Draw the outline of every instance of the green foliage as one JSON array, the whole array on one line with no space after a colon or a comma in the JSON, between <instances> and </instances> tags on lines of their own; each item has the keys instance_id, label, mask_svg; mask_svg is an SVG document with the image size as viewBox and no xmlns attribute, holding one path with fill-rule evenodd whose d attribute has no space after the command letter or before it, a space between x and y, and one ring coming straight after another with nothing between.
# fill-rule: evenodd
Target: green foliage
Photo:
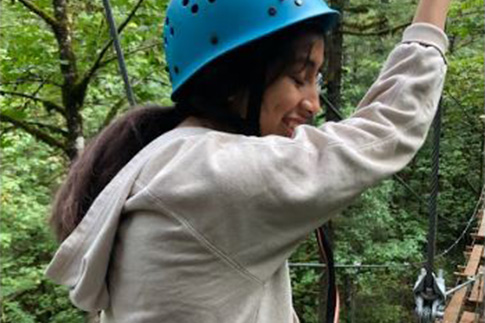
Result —
<instances>
[{"instance_id":1,"label":"green foliage","mask_svg":"<svg viewBox=\"0 0 485 323\"><path fill-rule=\"evenodd\" d=\"M51 193L49 188L57 184L59 177L65 166L61 157L55 155L51 149L37 142L29 136L20 132L10 132L2 136L2 178L1 217L1 276L2 322L26 323L31 322L82 322L82 315L70 305L66 289L55 285L44 277L45 268L55 249L56 245L52 238L47 225L48 206L51 199Z\"/></svg>"},{"instance_id":2,"label":"green foliage","mask_svg":"<svg viewBox=\"0 0 485 323\"><path fill-rule=\"evenodd\" d=\"M1 246L2 322L84 322L83 314L72 307L67 297L67 291L44 278L43 273L56 247L47 226L47 215L52 195L67 169L65 153L40 143L11 124L2 123L1 145L2 149ZM427 227L427 206L397 182L388 181L366 193L350 208L332 223L336 263L351 265L355 263L396 265L385 269L337 269L337 275L341 298L341 322L412 322L413 299L410 291L420 268L399 265L423 261ZM453 1L448 27L451 43L451 52L448 56L449 70L443 97L443 125L441 147L438 250L444 250L459 234L472 210L481 184L481 152L483 126L478 117L483 111L484 61L482 4L480 0ZM58 105L62 105L61 88L63 80L57 44L51 28L17 1L1 3L0 56L1 90L27 94ZM376 36L365 34L394 28L410 21L416 1L388 0L375 1L355 0L344 11L345 26L342 106L344 114L349 116L376 77L388 53L400 39L402 29ZM166 0L145 2L123 32L121 39L137 101L168 105L170 89L160 42L164 10L167 4ZM106 63L90 81L81 111L85 138L91 138L114 116L128 109L114 54L110 48L105 58ZM77 68L82 76L89 70L109 36L101 3L89 0L69 3L72 12L73 46L77 59ZM0 97L0 112L5 116L34 125L43 124L41 128L58 140L64 140L61 132L66 130L65 120L47 103L29 98L6 95ZM303 322L317 322L321 270L292 267L291 273L296 311ZM431 148L429 141L409 166L399 174L419 197L428 198ZM291 262L317 262L318 257L315 240L312 236L292 256ZM458 246L446 258L439 259L439 265L451 272L462 260L463 244ZM116 21L120 23L131 9L134 1L114 0L112 4ZM36 0L35 4L52 15L51 1Z\"/></svg>"},{"instance_id":3,"label":"green foliage","mask_svg":"<svg viewBox=\"0 0 485 323\"><path fill-rule=\"evenodd\" d=\"M334 236L336 264L390 264L395 266L388 269L361 270L349 269L336 269L340 293L342 322L413 322L412 311L414 306L411 291L419 271L417 266L402 266L403 264L420 262L425 259L428 224L428 205L419 199L427 200L430 191L431 145L428 141L412 162L399 174L411 188L413 193L396 182L387 182L376 188L367 192L338 218L332 221ZM441 142L440 193L438 200L438 210L439 218L437 244L438 253L444 250L458 237L472 212L481 186L481 158L483 126L478 117L482 114L484 103L484 58L482 2L473 0L453 1L447 31L452 43L448 57L448 73L442 101L443 119ZM401 38L401 31L381 37L362 36L366 31L363 26L379 21L380 27L371 30L379 30L399 25L411 20L413 3L398 1L352 1L344 18L344 30L352 30L352 26L361 26L359 35L344 35L344 74L342 96L342 108L345 115L350 115L377 75L387 54ZM292 268L295 307L303 322L318 322L316 295L318 291L320 271L312 269ZM436 267L446 269L448 287L454 284L452 273L458 264L463 264L463 240L450 254L436 260ZM309 239L292 257L292 262L317 261L315 241Z\"/></svg>"}]
</instances>

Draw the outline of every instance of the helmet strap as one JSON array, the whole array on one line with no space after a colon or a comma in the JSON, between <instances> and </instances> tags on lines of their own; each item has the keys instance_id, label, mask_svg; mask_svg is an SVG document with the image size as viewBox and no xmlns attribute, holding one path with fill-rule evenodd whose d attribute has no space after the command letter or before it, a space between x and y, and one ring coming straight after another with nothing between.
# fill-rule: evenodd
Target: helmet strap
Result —
<instances>
[{"instance_id":1,"label":"helmet strap","mask_svg":"<svg viewBox=\"0 0 485 323\"><path fill-rule=\"evenodd\" d=\"M266 80L266 72L265 63L260 65L258 71L255 75L255 79L250 88L248 104L246 118L246 125L247 125L245 133L247 135L261 136L260 122L260 118L261 108L265 86Z\"/></svg>"}]
</instances>

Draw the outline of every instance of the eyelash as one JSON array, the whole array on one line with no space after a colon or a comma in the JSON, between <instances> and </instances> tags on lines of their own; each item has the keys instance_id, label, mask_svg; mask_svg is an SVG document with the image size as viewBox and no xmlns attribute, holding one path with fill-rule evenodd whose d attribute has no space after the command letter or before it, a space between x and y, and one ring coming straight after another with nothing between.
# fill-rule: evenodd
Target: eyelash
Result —
<instances>
[{"instance_id":1,"label":"eyelash","mask_svg":"<svg viewBox=\"0 0 485 323\"><path fill-rule=\"evenodd\" d=\"M300 80L299 78L295 76L291 76L292 81L293 80L295 84L299 86L303 86L305 83L305 82Z\"/></svg>"},{"instance_id":2,"label":"eyelash","mask_svg":"<svg viewBox=\"0 0 485 323\"><path fill-rule=\"evenodd\" d=\"M321 87L323 84L323 75L320 73L319 72L317 76L317 80L315 83L316 86ZM291 78L294 82L296 85L300 86L304 86L305 82L300 80L297 76L291 76Z\"/></svg>"}]
</instances>

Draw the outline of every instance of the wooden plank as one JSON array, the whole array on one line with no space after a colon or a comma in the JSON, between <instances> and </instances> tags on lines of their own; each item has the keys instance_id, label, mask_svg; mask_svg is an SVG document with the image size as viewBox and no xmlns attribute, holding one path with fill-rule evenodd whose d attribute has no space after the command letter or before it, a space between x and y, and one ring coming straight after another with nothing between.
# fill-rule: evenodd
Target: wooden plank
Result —
<instances>
[{"instance_id":1,"label":"wooden plank","mask_svg":"<svg viewBox=\"0 0 485 323\"><path fill-rule=\"evenodd\" d=\"M482 245L475 245L473 248L472 252L468 261L467 267L465 268L464 275L467 276L473 276L477 273L481 258L483 257L484 246Z\"/></svg>"},{"instance_id":2,"label":"wooden plank","mask_svg":"<svg viewBox=\"0 0 485 323\"><path fill-rule=\"evenodd\" d=\"M474 283L472 290L468 299L469 302L477 303L481 304L483 302L483 298L485 285L485 277L481 276L481 279L476 280ZM484 271L484 266L480 267L480 272Z\"/></svg>"},{"instance_id":3,"label":"wooden plank","mask_svg":"<svg viewBox=\"0 0 485 323\"><path fill-rule=\"evenodd\" d=\"M450 301L446 307L443 320L443 323L456 323L458 322L461 311L462 305L464 301L467 290L467 288L462 288L453 294L453 296Z\"/></svg>"},{"instance_id":4,"label":"wooden plank","mask_svg":"<svg viewBox=\"0 0 485 323\"><path fill-rule=\"evenodd\" d=\"M475 239L480 240L484 240L485 238L485 221L482 216L482 218L479 226L479 230L478 233L475 238Z\"/></svg>"},{"instance_id":5,"label":"wooden plank","mask_svg":"<svg viewBox=\"0 0 485 323\"><path fill-rule=\"evenodd\" d=\"M462 315L460 322L461 323L474 323L475 321L475 317L476 317L475 313L469 312L464 312Z\"/></svg>"}]
</instances>

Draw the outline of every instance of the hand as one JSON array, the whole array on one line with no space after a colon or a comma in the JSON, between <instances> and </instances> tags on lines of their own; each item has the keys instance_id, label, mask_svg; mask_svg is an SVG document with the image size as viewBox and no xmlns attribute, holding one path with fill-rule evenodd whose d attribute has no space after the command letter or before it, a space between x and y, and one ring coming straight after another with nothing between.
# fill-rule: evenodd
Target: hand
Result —
<instances>
[{"instance_id":1,"label":"hand","mask_svg":"<svg viewBox=\"0 0 485 323\"><path fill-rule=\"evenodd\" d=\"M447 15L449 7L451 0L420 0L414 18L413 23L429 23L434 25L443 30L444 30Z\"/></svg>"}]
</instances>

